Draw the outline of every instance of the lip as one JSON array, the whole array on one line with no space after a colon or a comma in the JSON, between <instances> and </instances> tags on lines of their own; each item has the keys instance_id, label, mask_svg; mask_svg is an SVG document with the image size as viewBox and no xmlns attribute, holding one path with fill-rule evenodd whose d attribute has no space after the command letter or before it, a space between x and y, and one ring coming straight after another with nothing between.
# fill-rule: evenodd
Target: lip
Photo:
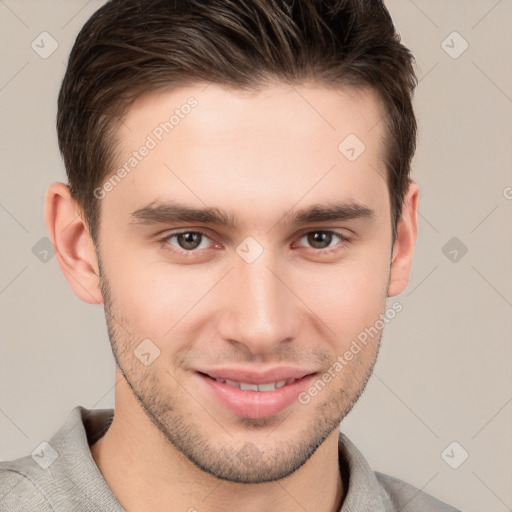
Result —
<instances>
[{"instance_id":1,"label":"lip","mask_svg":"<svg viewBox=\"0 0 512 512\"><path fill-rule=\"evenodd\" d=\"M278 414L296 402L298 395L306 389L315 377L316 373L307 372L300 369L281 369L271 370L265 374L231 369L195 373L209 395L213 397L216 402L239 417L252 418L268 418ZM243 390L215 380L215 378L225 378L247 383L260 384L296 378L296 381L271 391L257 391Z\"/></svg>"},{"instance_id":2,"label":"lip","mask_svg":"<svg viewBox=\"0 0 512 512\"><path fill-rule=\"evenodd\" d=\"M300 379L316 371L311 369L280 366L256 371L254 369L234 368L228 368L230 367L211 369L197 369L196 371L207 375L213 378L226 379L253 384L262 384L270 382L276 382L281 380Z\"/></svg>"}]
</instances>

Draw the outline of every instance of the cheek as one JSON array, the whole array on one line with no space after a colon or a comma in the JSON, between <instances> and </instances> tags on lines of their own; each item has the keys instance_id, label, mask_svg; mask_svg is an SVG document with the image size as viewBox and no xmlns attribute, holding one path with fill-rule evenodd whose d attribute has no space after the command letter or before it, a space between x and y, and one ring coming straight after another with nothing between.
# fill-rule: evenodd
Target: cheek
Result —
<instances>
[{"instance_id":1,"label":"cheek","mask_svg":"<svg viewBox=\"0 0 512 512\"><path fill-rule=\"evenodd\" d=\"M312 275L303 273L295 278L297 283L301 283L296 293L327 326L331 335L341 342L348 343L366 328L374 324L385 307L389 274L389 263L387 258L380 257L365 262L361 261L341 264L337 266L329 266L319 267Z\"/></svg>"},{"instance_id":2,"label":"cheek","mask_svg":"<svg viewBox=\"0 0 512 512\"><path fill-rule=\"evenodd\" d=\"M170 331L177 332L182 324L178 322L194 315L194 308L201 308L202 300L208 292L222 276L212 270L197 270L200 267L172 265L164 261L146 261L142 264L138 258L123 258L122 261L115 256L104 262L105 273L108 278L115 309L114 314L123 318L123 322L129 324L129 331L134 331L140 336L160 341Z\"/></svg>"}]
</instances>

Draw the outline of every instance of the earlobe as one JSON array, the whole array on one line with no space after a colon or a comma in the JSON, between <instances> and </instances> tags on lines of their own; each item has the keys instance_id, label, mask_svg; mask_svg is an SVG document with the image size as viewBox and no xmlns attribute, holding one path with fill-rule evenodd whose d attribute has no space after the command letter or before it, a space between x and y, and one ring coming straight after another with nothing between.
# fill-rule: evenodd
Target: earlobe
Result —
<instances>
[{"instance_id":1,"label":"earlobe","mask_svg":"<svg viewBox=\"0 0 512 512\"><path fill-rule=\"evenodd\" d=\"M419 196L419 190L416 183L411 182L403 203L402 215L398 223L397 230L397 234L393 250L390 275L390 279L388 287L388 297L396 296L404 291L408 283L413 257L414 249L417 238L417 215Z\"/></svg>"},{"instance_id":2,"label":"earlobe","mask_svg":"<svg viewBox=\"0 0 512 512\"><path fill-rule=\"evenodd\" d=\"M103 300L99 283L99 275L96 251L87 226L82 218L82 211L73 198L67 185L56 181L47 188L45 200L45 220L47 229L55 251L57 260L62 271L76 296L82 301L92 304L102 304Z\"/></svg>"}]
</instances>

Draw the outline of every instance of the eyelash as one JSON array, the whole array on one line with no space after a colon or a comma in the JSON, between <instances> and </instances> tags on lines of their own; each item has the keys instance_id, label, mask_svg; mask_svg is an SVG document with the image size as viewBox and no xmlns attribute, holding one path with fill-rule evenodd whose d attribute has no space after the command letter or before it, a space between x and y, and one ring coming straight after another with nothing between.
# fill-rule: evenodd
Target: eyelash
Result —
<instances>
[{"instance_id":1,"label":"eyelash","mask_svg":"<svg viewBox=\"0 0 512 512\"><path fill-rule=\"evenodd\" d=\"M197 230L182 230L184 231L175 232L168 234L163 238L159 240L162 248L174 254L188 258L196 257L202 250L196 249L188 251L183 249L182 250L174 248L169 242L170 239L179 235L189 233L199 234L203 237L210 239L210 236L205 231ZM299 240L305 236L312 233L317 233L330 234L339 238L340 242L333 247L324 249L318 249L310 248L314 255L325 255L335 253L342 249L340 246L348 243L352 240L350 238L336 231L330 230L324 230L318 229L316 230L310 230L300 235Z\"/></svg>"}]
</instances>

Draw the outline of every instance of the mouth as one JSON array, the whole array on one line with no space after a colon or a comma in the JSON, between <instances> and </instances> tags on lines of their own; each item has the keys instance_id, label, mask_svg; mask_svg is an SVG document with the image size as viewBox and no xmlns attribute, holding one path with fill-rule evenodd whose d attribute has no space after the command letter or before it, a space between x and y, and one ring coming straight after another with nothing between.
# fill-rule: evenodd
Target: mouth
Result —
<instances>
[{"instance_id":1,"label":"mouth","mask_svg":"<svg viewBox=\"0 0 512 512\"><path fill-rule=\"evenodd\" d=\"M233 378L235 373L243 373L233 371L229 372L231 377L212 375L213 371L208 373L200 371L194 373L204 385L205 390L215 402L238 417L255 418L267 418L278 414L288 408L293 406L294 402L298 406L297 396L307 388L315 377L316 372L310 373L303 371L281 372L280 377L285 377L284 373L288 373L288 378L274 378L267 377L262 374ZM292 372L296 376L289 376Z\"/></svg>"},{"instance_id":2,"label":"mouth","mask_svg":"<svg viewBox=\"0 0 512 512\"><path fill-rule=\"evenodd\" d=\"M243 382L238 381L229 379L217 378L212 377L207 374L203 373L201 374L205 376L218 382L227 384L229 386L234 387L240 389L244 391L254 391L267 392L275 390L291 384L301 379L302 378L294 378L286 379L270 382L258 384Z\"/></svg>"}]
</instances>

